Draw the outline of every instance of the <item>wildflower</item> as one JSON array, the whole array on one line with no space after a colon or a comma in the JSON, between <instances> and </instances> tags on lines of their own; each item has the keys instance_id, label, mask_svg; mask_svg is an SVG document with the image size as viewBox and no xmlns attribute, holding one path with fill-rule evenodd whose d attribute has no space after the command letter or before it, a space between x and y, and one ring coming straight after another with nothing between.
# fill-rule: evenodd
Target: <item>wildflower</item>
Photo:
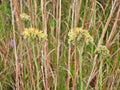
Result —
<instances>
[{"instance_id":1,"label":"wildflower","mask_svg":"<svg viewBox=\"0 0 120 90\"><path fill-rule=\"evenodd\" d=\"M37 35L39 39L39 40L43 40L47 38L47 34L46 36L42 31L39 31L37 34Z\"/></svg>"},{"instance_id":2,"label":"wildflower","mask_svg":"<svg viewBox=\"0 0 120 90\"><path fill-rule=\"evenodd\" d=\"M68 38L69 43L75 44L73 43L77 42L75 43L82 43L80 42L85 41L87 43L85 44L93 43L93 39L88 32L88 31L81 28L73 28L75 29L70 29L72 30L68 33L69 39Z\"/></svg>"},{"instance_id":3,"label":"wildflower","mask_svg":"<svg viewBox=\"0 0 120 90\"><path fill-rule=\"evenodd\" d=\"M9 41L9 46L12 47L14 47L14 43L15 43L14 39L11 39L10 43Z\"/></svg>"},{"instance_id":4,"label":"wildflower","mask_svg":"<svg viewBox=\"0 0 120 90\"><path fill-rule=\"evenodd\" d=\"M100 47L99 45L95 51L95 53L100 54L101 54L101 55L106 57L110 55L109 52L109 51L106 46L102 45L100 45Z\"/></svg>"},{"instance_id":5,"label":"wildflower","mask_svg":"<svg viewBox=\"0 0 120 90\"><path fill-rule=\"evenodd\" d=\"M38 33L38 29L34 28L29 28L30 34L32 38L36 38Z\"/></svg>"},{"instance_id":6,"label":"wildflower","mask_svg":"<svg viewBox=\"0 0 120 90\"><path fill-rule=\"evenodd\" d=\"M21 13L23 14L20 14L20 16L23 21L26 20L30 20L30 16L25 13Z\"/></svg>"},{"instance_id":7,"label":"wildflower","mask_svg":"<svg viewBox=\"0 0 120 90\"><path fill-rule=\"evenodd\" d=\"M33 39L38 38L40 40L38 41L45 40L47 37L43 32L38 30L39 29L33 28L25 28L25 32L24 30L23 35L25 38L29 38Z\"/></svg>"},{"instance_id":8,"label":"wildflower","mask_svg":"<svg viewBox=\"0 0 120 90\"><path fill-rule=\"evenodd\" d=\"M92 45L94 41L92 37L88 34L86 34L85 39L87 46L90 42Z\"/></svg>"},{"instance_id":9,"label":"wildflower","mask_svg":"<svg viewBox=\"0 0 120 90\"><path fill-rule=\"evenodd\" d=\"M68 41L74 43L76 39L77 35L78 34L79 34L78 30L77 32L76 29L73 29L68 33L69 39Z\"/></svg>"},{"instance_id":10,"label":"wildflower","mask_svg":"<svg viewBox=\"0 0 120 90\"><path fill-rule=\"evenodd\" d=\"M25 28L25 31L23 33L24 37L26 38L30 36L30 30L27 28Z\"/></svg>"}]
</instances>

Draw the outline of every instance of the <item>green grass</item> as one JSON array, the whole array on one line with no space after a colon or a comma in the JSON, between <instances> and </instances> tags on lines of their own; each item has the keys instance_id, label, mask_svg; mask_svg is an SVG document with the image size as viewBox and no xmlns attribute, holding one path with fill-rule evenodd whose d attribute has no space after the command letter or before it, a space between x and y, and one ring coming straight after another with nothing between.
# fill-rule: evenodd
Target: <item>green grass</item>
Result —
<instances>
[{"instance_id":1,"label":"green grass","mask_svg":"<svg viewBox=\"0 0 120 90\"><path fill-rule=\"evenodd\" d=\"M120 5L120 1L118 0L115 6L116 6L115 10L111 18L109 18L113 5L111 0L106 1L104 0L82 0L81 6L79 0L73 1L75 0L61 0L61 4L59 0L46 0L45 3L41 1L37 0L1 0L0 7L0 90L60 90L94 90L92 89L99 90L120 90L120 85L118 84L120 80L120 33L119 20L118 13ZM83 30L87 30L90 34L94 41L93 45L88 44L88 45L84 44L86 41L82 41L73 45L68 41L69 39L68 33L72 29L77 27L82 27ZM30 41L23 36L24 28L32 28L30 27L36 28L40 31L47 35L47 39L40 43L38 39L36 39ZM99 53L94 52L99 45L98 43L102 36L103 36L103 40L99 44L107 47L111 55L106 58ZM20 17L20 13L25 13L30 16L31 21L23 21ZM9 44L12 39L14 39L15 34L16 50L14 45L12 48ZM12 18L12 12L14 9L14 18ZM81 43L84 46L81 48L77 48L77 46L80 47ZM112 30L117 33L112 33L113 37L109 35L111 35ZM16 54L18 58L18 63L16 63ZM109 19L108 28L106 24ZM59 58L59 62L57 65L57 58ZM31 5L29 5L28 1L31 1ZM106 31L103 35L105 28L106 27ZM61 6L61 14L60 11L60 4ZM69 66L69 59L70 61L70 69ZM18 68L18 73L16 74L17 70ZM17 79L20 82L16 82ZM13 4L11 9L11 4ZM116 20L118 22L115 24ZM107 41L111 38L109 42ZM67 78L70 77L70 80Z\"/></svg>"}]
</instances>

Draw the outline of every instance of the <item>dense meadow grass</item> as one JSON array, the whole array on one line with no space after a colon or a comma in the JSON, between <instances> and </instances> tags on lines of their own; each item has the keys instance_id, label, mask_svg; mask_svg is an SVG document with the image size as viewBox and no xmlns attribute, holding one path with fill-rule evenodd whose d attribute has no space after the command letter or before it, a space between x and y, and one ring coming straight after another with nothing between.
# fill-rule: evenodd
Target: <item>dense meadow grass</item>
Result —
<instances>
[{"instance_id":1,"label":"dense meadow grass","mask_svg":"<svg viewBox=\"0 0 120 90\"><path fill-rule=\"evenodd\" d=\"M0 0L0 90L120 90L120 0Z\"/></svg>"}]
</instances>

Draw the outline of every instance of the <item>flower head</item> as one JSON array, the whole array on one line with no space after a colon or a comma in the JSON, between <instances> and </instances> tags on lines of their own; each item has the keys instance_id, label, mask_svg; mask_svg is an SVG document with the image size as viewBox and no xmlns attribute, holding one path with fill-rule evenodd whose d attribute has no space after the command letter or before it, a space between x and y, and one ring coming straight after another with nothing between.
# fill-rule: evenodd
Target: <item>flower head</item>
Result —
<instances>
[{"instance_id":1,"label":"flower head","mask_svg":"<svg viewBox=\"0 0 120 90\"><path fill-rule=\"evenodd\" d=\"M30 16L25 13L21 13L23 14L20 14L20 16L23 21L26 20L30 20Z\"/></svg>"},{"instance_id":2,"label":"flower head","mask_svg":"<svg viewBox=\"0 0 120 90\"><path fill-rule=\"evenodd\" d=\"M94 41L92 37L88 34L86 34L85 37L86 44L88 44L92 43L92 45Z\"/></svg>"},{"instance_id":3,"label":"flower head","mask_svg":"<svg viewBox=\"0 0 120 90\"><path fill-rule=\"evenodd\" d=\"M14 39L11 39L10 43L9 41L9 46L12 47L14 47L14 43L15 43Z\"/></svg>"},{"instance_id":4,"label":"flower head","mask_svg":"<svg viewBox=\"0 0 120 90\"><path fill-rule=\"evenodd\" d=\"M87 44L92 43L93 43L93 38L92 37L88 32L88 31L81 28L75 28L71 29L72 30L68 33L69 39L68 38L69 43L73 43L71 44L78 43L82 43L80 42L85 41Z\"/></svg>"},{"instance_id":5,"label":"flower head","mask_svg":"<svg viewBox=\"0 0 120 90\"><path fill-rule=\"evenodd\" d=\"M101 45L97 47L95 51L95 53L100 54L101 54L101 55L106 57L110 55L109 51L106 46L102 45Z\"/></svg>"},{"instance_id":6,"label":"flower head","mask_svg":"<svg viewBox=\"0 0 120 90\"><path fill-rule=\"evenodd\" d=\"M47 35L46 35L41 31L40 30L37 34L37 35L40 41L41 40L48 38L47 37Z\"/></svg>"},{"instance_id":7,"label":"flower head","mask_svg":"<svg viewBox=\"0 0 120 90\"><path fill-rule=\"evenodd\" d=\"M30 30L27 28L25 28L25 32L24 30L23 34L25 37L29 37L30 35Z\"/></svg>"},{"instance_id":8,"label":"flower head","mask_svg":"<svg viewBox=\"0 0 120 90\"><path fill-rule=\"evenodd\" d=\"M72 30L68 33L69 39L68 41L72 43L76 43L75 42L77 35L78 31L77 33L76 29L70 29Z\"/></svg>"},{"instance_id":9,"label":"flower head","mask_svg":"<svg viewBox=\"0 0 120 90\"><path fill-rule=\"evenodd\" d=\"M25 28L25 32L24 30L23 35L25 38L35 39L38 38L41 42L41 40L45 40L47 38L47 34L46 36L42 31L37 30L39 29L33 28Z\"/></svg>"}]
</instances>

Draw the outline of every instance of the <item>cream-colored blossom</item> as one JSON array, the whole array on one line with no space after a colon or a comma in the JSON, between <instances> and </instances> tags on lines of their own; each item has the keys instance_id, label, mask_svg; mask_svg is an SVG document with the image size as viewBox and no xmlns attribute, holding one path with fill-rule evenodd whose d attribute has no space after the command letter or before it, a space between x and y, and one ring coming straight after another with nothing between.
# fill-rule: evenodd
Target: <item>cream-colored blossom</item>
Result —
<instances>
[{"instance_id":1,"label":"cream-colored blossom","mask_svg":"<svg viewBox=\"0 0 120 90\"><path fill-rule=\"evenodd\" d=\"M68 34L69 38L68 40L70 44L71 43L74 44L75 42L78 43L83 43L83 41L87 43L87 44L92 43L93 43L93 38L92 37L88 32L88 31L81 28L73 28L73 30L72 28Z\"/></svg>"},{"instance_id":2,"label":"cream-colored blossom","mask_svg":"<svg viewBox=\"0 0 120 90\"><path fill-rule=\"evenodd\" d=\"M37 35L39 39L39 40L44 39L48 38L47 37L47 35L46 35L41 31L40 30L37 34Z\"/></svg>"},{"instance_id":3,"label":"cream-colored blossom","mask_svg":"<svg viewBox=\"0 0 120 90\"><path fill-rule=\"evenodd\" d=\"M26 38L32 38L33 39L38 38L40 40L45 40L47 38L47 34L46 36L42 31L37 30L39 29L33 28L25 28L24 33L23 31L23 36Z\"/></svg>"},{"instance_id":4,"label":"cream-colored blossom","mask_svg":"<svg viewBox=\"0 0 120 90\"><path fill-rule=\"evenodd\" d=\"M85 37L86 44L92 43L92 45L94 41L92 37L88 34L86 34Z\"/></svg>"},{"instance_id":5,"label":"cream-colored blossom","mask_svg":"<svg viewBox=\"0 0 120 90\"><path fill-rule=\"evenodd\" d=\"M110 55L109 51L106 46L102 45L100 45L96 48L95 53L100 54L103 56L107 56L106 57Z\"/></svg>"},{"instance_id":6,"label":"cream-colored blossom","mask_svg":"<svg viewBox=\"0 0 120 90\"><path fill-rule=\"evenodd\" d=\"M77 34L73 29L68 33L69 39L68 41L74 43L77 36Z\"/></svg>"},{"instance_id":7,"label":"cream-colored blossom","mask_svg":"<svg viewBox=\"0 0 120 90\"><path fill-rule=\"evenodd\" d=\"M30 20L30 16L25 13L21 13L20 16L22 20Z\"/></svg>"},{"instance_id":8,"label":"cream-colored blossom","mask_svg":"<svg viewBox=\"0 0 120 90\"><path fill-rule=\"evenodd\" d=\"M30 30L27 28L25 28L25 32L24 30L23 34L25 37L29 37L30 35Z\"/></svg>"}]
</instances>

